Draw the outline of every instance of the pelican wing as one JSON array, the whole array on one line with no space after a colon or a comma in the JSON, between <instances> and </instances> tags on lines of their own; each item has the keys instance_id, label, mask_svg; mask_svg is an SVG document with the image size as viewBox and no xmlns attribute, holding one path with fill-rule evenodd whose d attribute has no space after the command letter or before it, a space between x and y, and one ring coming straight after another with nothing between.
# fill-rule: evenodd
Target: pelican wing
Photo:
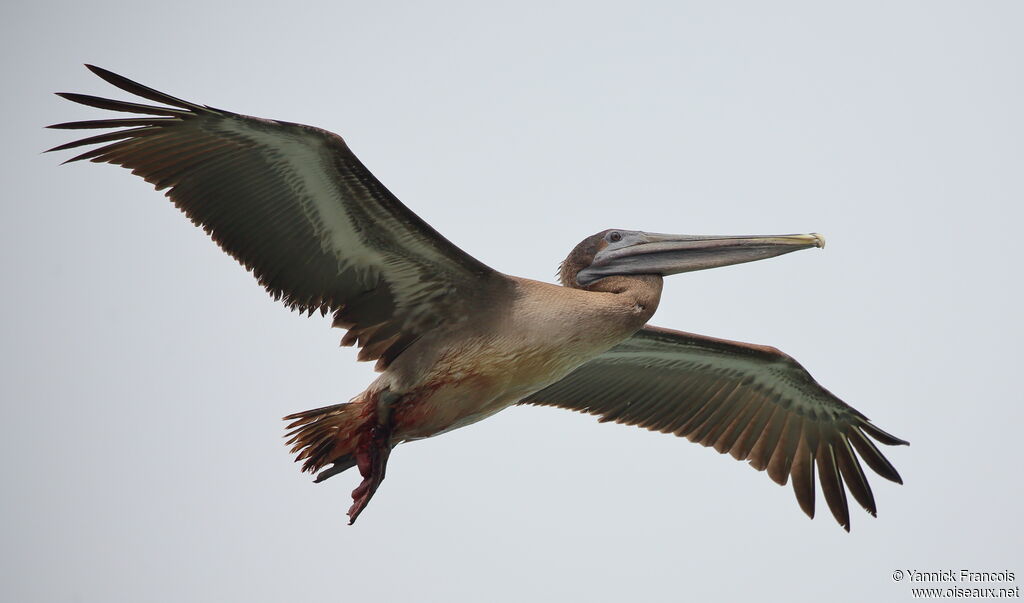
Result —
<instances>
[{"instance_id":1,"label":"pelican wing","mask_svg":"<svg viewBox=\"0 0 1024 603\"><path fill-rule=\"evenodd\" d=\"M522 404L553 406L599 415L601 422L614 421L681 436L748 462L756 469L765 470L772 479L783 486L790 478L799 504L811 518L814 514L816 465L827 504L838 522L848 531L850 523L844 485L871 515L877 513L872 493L857 454L878 474L897 483L903 483L897 471L873 444L871 438L888 445L908 444L874 426L865 416L820 386L800 364L775 348L734 342L649 326L607 352L579 367L565 378L522 400Z\"/></svg>"},{"instance_id":2,"label":"pelican wing","mask_svg":"<svg viewBox=\"0 0 1024 603\"><path fill-rule=\"evenodd\" d=\"M126 102L70 93L58 93L68 100L99 108L144 115L133 118L70 122L49 127L65 129L107 128L113 131L49 149L53 151L106 143L70 159L112 163L129 169L163 191L196 225L202 227L220 247L244 265L271 294L295 310L334 314L334 325L350 330L341 341L345 345L360 344L360 360L377 360L381 370L411 343L444 320L456 323L468 307L485 302L509 285L506 278L459 249L408 209L367 170L339 136L318 128L245 116L184 101L146 87L101 68L87 66L94 73L114 86L163 106Z\"/></svg>"}]
</instances>

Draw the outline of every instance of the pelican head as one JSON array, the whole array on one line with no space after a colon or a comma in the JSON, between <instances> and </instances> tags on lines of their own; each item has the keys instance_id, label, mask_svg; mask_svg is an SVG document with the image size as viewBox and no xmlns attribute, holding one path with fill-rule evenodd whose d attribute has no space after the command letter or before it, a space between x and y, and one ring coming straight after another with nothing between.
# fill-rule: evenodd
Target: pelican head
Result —
<instances>
[{"instance_id":1,"label":"pelican head","mask_svg":"<svg viewBox=\"0 0 1024 603\"><path fill-rule=\"evenodd\" d=\"M592 235L576 246L561 266L560 279L563 285L576 288L586 288L601 279L609 276L654 275L663 276L760 260L812 247L825 247L825 238L819 234L723 236L673 235L618 229L610 229Z\"/></svg>"}]
</instances>

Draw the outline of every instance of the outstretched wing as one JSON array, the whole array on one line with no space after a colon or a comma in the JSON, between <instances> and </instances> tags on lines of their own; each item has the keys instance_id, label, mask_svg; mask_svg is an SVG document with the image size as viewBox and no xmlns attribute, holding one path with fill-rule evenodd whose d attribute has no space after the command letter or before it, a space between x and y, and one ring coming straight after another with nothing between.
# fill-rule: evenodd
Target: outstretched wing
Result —
<instances>
[{"instance_id":1,"label":"outstretched wing","mask_svg":"<svg viewBox=\"0 0 1024 603\"><path fill-rule=\"evenodd\" d=\"M360 360L378 360L378 370L386 366L411 343L444 320L455 322L472 306L486 303L510 285L506 278L456 247L403 205L366 169L338 135L308 126L249 117L177 99L100 68L87 65L92 72L118 88L166 106L154 106L71 93L58 93L68 100L98 108L140 114L145 117L70 122L49 126L64 129L114 128L113 132L92 136L50 149L56 151L108 142L67 161L88 160L122 165L162 190L198 226L202 227L222 249L234 257L277 299L302 312L334 312L334 325L349 330L341 343L360 345Z\"/></svg>"},{"instance_id":2,"label":"outstretched wing","mask_svg":"<svg viewBox=\"0 0 1024 603\"><path fill-rule=\"evenodd\" d=\"M748 462L755 468L764 471L781 486L791 477L798 504L811 518L814 514L816 463L826 501L837 521L848 531L850 523L844 483L857 501L873 516L876 512L873 495L855 452L878 474L897 483L903 483L898 473L867 436L887 445L909 444L875 427L865 416L820 386L800 364L775 348L728 341L649 326L607 352L585 364L561 380L522 400L522 404L554 406L599 415L601 422L614 421L681 436Z\"/></svg>"}]
</instances>

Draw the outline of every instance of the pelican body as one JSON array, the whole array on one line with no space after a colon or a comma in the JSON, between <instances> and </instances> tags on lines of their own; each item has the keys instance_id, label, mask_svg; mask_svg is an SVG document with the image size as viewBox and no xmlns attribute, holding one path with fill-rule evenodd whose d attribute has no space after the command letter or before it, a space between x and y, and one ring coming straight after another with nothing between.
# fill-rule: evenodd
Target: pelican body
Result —
<instances>
[{"instance_id":1,"label":"pelican body","mask_svg":"<svg viewBox=\"0 0 1024 603\"><path fill-rule=\"evenodd\" d=\"M304 471L315 473L317 483L355 466L361 475L348 515L354 523L382 482L392 448L403 442L430 437L474 423L515 404L558 406L683 437L748 461L781 485L791 480L800 507L813 518L816 467L826 502L839 524L850 530L846 488L872 516L876 505L859 459L885 478L902 483L900 476L873 443L904 444L820 386L795 360L773 348L722 340L646 325L660 303L664 276L763 259L825 244L821 235L735 236L671 235L611 228L586 238L561 263L558 286L499 273L465 253L416 216L375 179L336 134L308 126L249 117L178 99L98 67L86 66L103 80L159 106L58 92L73 102L143 117L70 122L49 127L64 129L111 129L49 150L102 145L69 159L120 164L155 185L219 245L252 272L262 286L292 309L333 314L333 326L347 330L341 345L359 345L359 360L374 360L380 376L348 402L288 415L289 443Z\"/></svg>"}]
</instances>

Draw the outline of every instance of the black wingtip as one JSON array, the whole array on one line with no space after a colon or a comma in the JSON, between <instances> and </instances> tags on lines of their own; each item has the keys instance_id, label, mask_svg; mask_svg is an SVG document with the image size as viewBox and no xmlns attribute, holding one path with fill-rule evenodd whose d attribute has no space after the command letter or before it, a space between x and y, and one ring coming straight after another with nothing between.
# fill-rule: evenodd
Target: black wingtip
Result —
<instances>
[{"instance_id":1,"label":"black wingtip","mask_svg":"<svg viewBox=\"0 0 1024 603\"><path fill-rule=\"evenodd\" d=\"M893 435L879 428L869 421L864 421L859 427L878 441L887 445L902 445L909 446L909 442Z\"/></svg>"},{"instance_id":2,"label":"black wingtip","mask_svg":"<svg viewBox=\"0 0 1024 603\"><path fill-rule=\"evenodd\" d=\"M86 62L84 65L89 71L107 81L111 81L107 78L116 79L124 79L123 77L109 70Z\"/></svg>"},{"instance_id":3,"label":"black wingtip","mask_svg":"<svg viewBox=\"0 0 1024 603\"><path fill-rule=\"evenodd\" d=\"M159 91L103 68L94 65L86 64L85 66L93 73L108 83L122 90L154 102L163 103L191 111L202 111L202 107L196 104Z\"/></svg>"},{"instance_id":4,"label":"black wingtip","mask_svg":"<svg viewBox=\"0 0 1024 603\"><path fill-rule=\"evenodd\" d=\"M852 428L847 435L849 441L860 455L863 460L878 474L886 479L899 484L903 483L898 471L891 464L864 433L860 428Z\"/></svg>"},{"instance_id":5,"label":"black wingtip","mask_svg":"<svg viewBox=\"0 0 1024 603\"><path fill-rule=\"evenodd\" d=\"M83 65L92 73L111 84L120 88L121 86L117 82L124 80L130 82L131 81L107 69L87 63Z\"/></svg>"}]
</instances>

